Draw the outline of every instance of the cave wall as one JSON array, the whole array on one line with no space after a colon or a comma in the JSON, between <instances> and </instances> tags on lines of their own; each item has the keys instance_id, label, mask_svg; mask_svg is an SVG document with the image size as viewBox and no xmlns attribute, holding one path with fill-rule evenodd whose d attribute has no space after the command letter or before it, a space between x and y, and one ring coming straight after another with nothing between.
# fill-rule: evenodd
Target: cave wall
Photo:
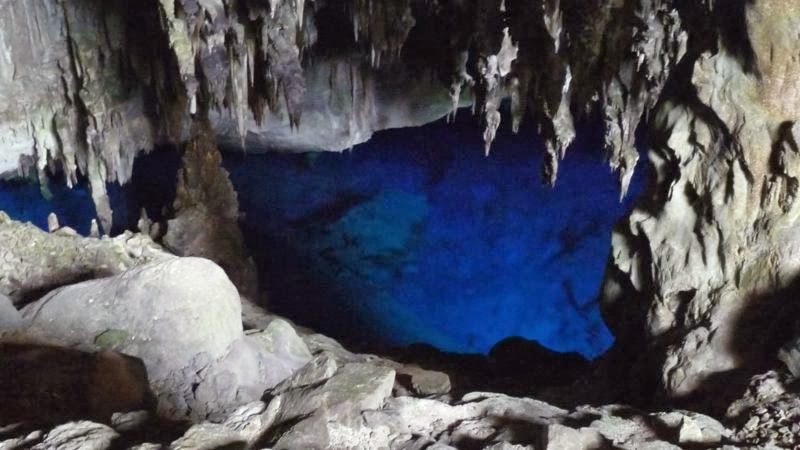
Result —
<instances>
[{"instance_id":1,"label":"cave wall","mask_svg":"<svg viewBox=\"0 0 800 450\"><path fill-rule=\"evenodd\" d=\"M603 300L606 319L618 338L619 358L646 372L666 396L686 396L701 388L705 381L766 359L793 327L779 320L791 316L797 260L796 218L797 166L797 34L800 7L789 0L610 0L343 1L150 0L141 2L36 0L23 2L0 1L0 171L36 174L46 190L47 171L62 170L71 184L80 172L88 177L97 212L105 229L113 222L105 183L129 179L134 155L161 142L181 142L189 138L193 117L209 117L219 139L244 146L339 150L368 138L375 129L427 122L472 99L488 152L500 122L500 99L510 96L514 128L529 113L546 142L544 180L555 184L559 162L575 136L573 122L590 111L603 117L609 163L618 173L624 196L637 162L637 130L648 129L653 188L615 233Z\"/></svg>"},{"instance_id":2,"label":"cave wall","mask_svg":"<svg viewBox=\"0 0 800 450\"><path fill-rule=\"evenodd\" d=\"M654 169L654 188L614 234L611 262L603 295L607 321L644 366L658 376L662 394L683 399L720 388L753 368L774 363L779 347L796 334L798 258L798 186L797 109L800 6L793 2L765 0L742 3L707 19L727 22L731 29L719 35L718 48L709 48L698 42L681 70L686 74L675 81L675 88L667 92L654 113L649 132L651 147L649 158Z\"/></svg>"}]
</instances>

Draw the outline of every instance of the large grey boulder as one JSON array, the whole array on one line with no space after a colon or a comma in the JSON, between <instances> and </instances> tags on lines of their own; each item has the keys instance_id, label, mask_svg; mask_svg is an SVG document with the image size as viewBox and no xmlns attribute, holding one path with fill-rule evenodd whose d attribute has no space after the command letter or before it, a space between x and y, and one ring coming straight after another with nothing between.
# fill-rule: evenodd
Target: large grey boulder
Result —
<instances>
[{"instance_id":1,"label":"large grey boulder","mask_svg":"<svg viewBox=\"0 0 800 450\"><path fill-rule=\"evenodd\" d=\"M312 359L309 349L290 324L280 319L273 319L265 329L243 334L239 294L222 269L211 261L199 258L173 258L164 261L138 266L119 275L60 288L24 308L21 313L29 323L31 333L69 345L106 348L141 358L147 369L153 391L157 395L159 415L170 418L192 420L221 419L240 405L259 400L267 389L273 388Z\"/></svg>"},{"instance_id":2,"label":"large grey boulder","mask_svg":"<svg viewBox=\"0 0 800 450\"><path fill-rule=\"evenodd\" d=\"M139 357L144 361L152 378L158 379L178 368L186 367L198 354L206 354L212 359L222 357L232 342L243 336L238 293L221 269L210 261L199 258L181 258L134 268L118 276L84 282L58 289L22 309L22 313L32 326L66 343L77 344L93 343Z\"/></svg>"},{"instance_id":3,"label":"large grey boulder","mask_svg":"<svg viewBox=\"0 0 800 450\"><path fill-rule=\"evenodd\" d=\"M57 289L38 301L23 308L22 313L34 331L68 345L100 346L141 358L144 362L154 391L159 398L159 409L162 414L178 418L192 410L197 399L192 396L192 387L200 373L214 362L227 355L232 344L243 337L238 292L220 268L208 260L197 258L180 258L136 267L117 276L85 282Z\"/></svg>"},{"instance_id":4,"label":"large grey boulder","mask_svg":"<svg viewBox=\"0 0 800 450\"><path fill-rule=\"evenodd\" d=\"M290 326L281 327L282 320L276 319L270 327L254 335L249 335L232 343L226 355L197 372L196 387L188 397L193 400L191 415L195 419L223 420L235 407L261 399L265 391L278 385L306 364L312 358L303 343ZM275 346L264 345L266 337L270 338ZM293 347L292 340L299 345Z\"/></svg>"}]
</instances>

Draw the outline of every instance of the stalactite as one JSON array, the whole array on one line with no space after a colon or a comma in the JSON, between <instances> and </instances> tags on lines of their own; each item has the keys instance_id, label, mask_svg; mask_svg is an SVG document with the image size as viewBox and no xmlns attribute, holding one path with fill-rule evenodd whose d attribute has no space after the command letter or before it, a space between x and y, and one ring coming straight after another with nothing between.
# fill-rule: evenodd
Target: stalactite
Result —
<instances>
[{"instance_id":1,"label":"stalactite","mask_svg":"<svg viewBox=\"0 0 800 450\"><path fill-rule=\"evenodd\" d=\"M173 0L159 0L159 5L161 9L163 24L169 36L169 45L173 52L177 60L180 73L180 77L186 89L187 98L191 99L195 97L197 87L195 61L196 50L191 39L191 32L187 22L177 16L184 11L176 11L176 5L181 4Z\"/></svg>"},{"instance_id":2,"label":"stalactite","mask_svg":"<svg viewBox=\"0 0 800 450\"><path fill-rule=\"evenodd\" d=\"M56 169L64 170L68 184L76 183L79 173L93 172L97 184L101 179L86 153L94 151L94 162L105 167L105 181L127 181L135 154L160 142L186 140L189 117L209 108L230 119L241 146L249 132L264 128L265 111L288 118L288 128L299 128L306 91L302 61L312 65L318 44L315 16L323 8L343 8L350 17L356 53L376 72L391 72L393 64L404 63L403 50L418 19L414 14L428 15L441 22L448 38L432 43L444 57L414 69L443 74L454 114L467 87L474 87L476 113L481 114L487 154L502 119L498 107L508 94L512 97L512 128L516 131L528 111L540 125L546 144L546 180L552 183L556 180L558 163L574 136L572 109L593 104L589 94L599 93L599 110L604 114L610 165L619 172L624 195L636 164L635 130L656 102L670 72L686 51L687 35L671 0L639 0L624 8L605 3L565 2L558 0L485 0L474 3L465 2L416 4L411 1L349 0L342 4L315 1L313 9L302 0L271 0L267 2L232 2L228 0L158 0L148 12L115 0L99 12L68 3L46 12L29 5L3 7L45 20L44 14L60 15L68 36L68 58L57 59L59 82L57 91L68 99L65 104L29 111L31 150L41 179ZM360 85L351 110L352 131L367 127L371 92L363 86L372 78L358 75ZM85 39L69 35L69 27L97 29L103 40ZM147 39L134 34L144 22ZM95 188L100 203L105 189ZM153 23L142 18L158 18Z\"/></svg>"},{"instance_id":3,"label":"stalactite","mask_svg":"<svg viewBox=\"0 0 800 450\"><path fill-rule=\"evenodd\" d=\"M545 163L543 171L545 179L553 187L557 181L559 161L565 158L566 150L575 138L574 120L570 109L572 76L571 69L567 66L564 73L564 77L555 113L551 113L549 105L545 104L544 113L548 120L546 128L547 131L543 133L545 140L546 152Z\"/></svg>"},{"instance_id":4,"label":"stalactite","mask_svg":"<svg viewBox=\"0 0 800 450\"><path fill-rule=\"evenodd\" d=\"M466 86L474 86L475 82L472 76L467 71L467 65L469 54L467 51L460 51L454 59L454 63L452 79L449 89L449 94L452 101L452 118L454 119L458 108L459 108L462 89Z\"/></svg>"},{"instance_id":5,"label":"stalactite","mask_svg":"<svg viewBox=\"0 0 800 450\"><path fill-rule=\"evenodd\" d=\"M499 51L495 54L486 55L481 57L478 62L479 85L482 92L480 106L484 119L484 128L483 137L485 145L485 154L488 155L501 121L501 116L499 109L501 98L500 93L501 85L510 72L513 61L517 58L518 48L512 41L508 27L502 30L503 36Z\"/></svg>"},{"instance_id":6,"label":"stalactite","mask_svg":"<svg viewBox=\"0 0 800 450\"><path fill-rule=\"evenodd\" d=\"M682 28L681 20L676 10L667 2L659 0L642 0L634 14L644 26L636 28L630 55L626 60L618 64L617 72L603 87L603 108L606 126L606 147L609 152L609 164L619 175L622 197L626 195L639 156L635 146L636 130L646 114L655 107L656 103L673 67L679 62L686 52L688 36Z\"/></svg>"},{"instance_id":7,"label":"stalactite","mask_svg":"<svg viewBox=\"0 0 800 450\"><path fill-rule=\"evenodd\" d=\"M560 49L563 26L563 12L560 4L561 0L543 0L542 5L544 12L543 17L545 26L553 41L554 47L554 52L558 53Z\"/></svg>"},{"instance_id":8,"label":"stalactite","mask_svg":"<svg viewBox=\"0 0 800 450\"><path fill-rule=\"evenodd\" d=\"M372 68L380 68L381 64L396 60L399 56L411 30L417 22L412 13L410 0L400 0L392 2L388 2L369 0L353 0L350 6L355 42L364 42L367 46L367 52Z\"/></svg>"},{"instance_id":9,"label":"stalactite","mask_svg":"<svg viewBox=\"0 0 800 450\"><path fill-rule=\"evenodd\" d=\"M528 109L528 97L529 85L532 75L530 69L526 67L522 67L516 71L510 82L511 109L512 123L512 131L517 134L522 121Z\"/></svg>"}]
</instances>

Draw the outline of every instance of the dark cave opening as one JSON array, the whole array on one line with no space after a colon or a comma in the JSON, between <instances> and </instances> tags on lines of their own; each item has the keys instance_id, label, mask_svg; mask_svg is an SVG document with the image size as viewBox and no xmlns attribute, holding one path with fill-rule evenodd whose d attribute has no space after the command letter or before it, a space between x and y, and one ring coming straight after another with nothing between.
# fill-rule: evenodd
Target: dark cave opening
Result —
<instances>
[{"instance_id":1,"label":"dark cave opening","mask_svg":"<svg viewBox=\"0 0 800 450\"><path fill-rule=\"evenodd\" d=\"M490 156L483 156L483 143L468 112L462 111L453 124L441 121L421 127L380 132L368 142L341 154L225 153L224 162L239 195L242 228L247 245L256 260L267 309L313 329L362 348L400 346L422 342L452 353L487 353L502 339L513 336L534 340L557 352L577 352L590 359L604 352L614 340L601 320L596 300L608 256L612 225L629 210L642 188L645 171L640 167L628 196L619 203L619 190L600 149L601 129L597 124L583 125L562 166L555 190L543 184L540 174L543 144L530 124L514 136L507 125L501 128ZM159 220L172 199L180 156L169 148L137 159L132 184L110 188L117 232L134 227L142 206L151 218ZM70 190L57 180L51 184L53 199L43 200L36 185L23 182L2 182L0 208L15 218L46 228L48 212L55 211L62 223L87 234L93 211L85 185Z\"/></svg>"}]
</instances>

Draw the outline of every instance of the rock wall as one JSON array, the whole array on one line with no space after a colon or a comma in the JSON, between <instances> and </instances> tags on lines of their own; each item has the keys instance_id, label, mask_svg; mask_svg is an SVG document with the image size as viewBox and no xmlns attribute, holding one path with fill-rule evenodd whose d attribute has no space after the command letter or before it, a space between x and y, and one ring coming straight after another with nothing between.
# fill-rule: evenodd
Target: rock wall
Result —
<instances>
[{"instance_id":1,"label":"rock wall","mask_svg":"<svg viewBox=\"0 0 800 450\"><path fill-rule=\"evenodd\" d=\"M758 368L775 363L777 351L796 331L798 280L800 242L797 231L799 206L796 201L798 185L797 105L800 45L795 37L800 26L800 4L776 0L759 0L711 9L701 21L720 24L719 33L712 38L696 39L676 78L654 112L650 130L650 161L654 170L650 193L614 234L611 259L603 295L606 319L615 331L633 366L643 369L665 397L712 400L710 393L734 386L734 392Z\"/></svg>"}]
</instances>

